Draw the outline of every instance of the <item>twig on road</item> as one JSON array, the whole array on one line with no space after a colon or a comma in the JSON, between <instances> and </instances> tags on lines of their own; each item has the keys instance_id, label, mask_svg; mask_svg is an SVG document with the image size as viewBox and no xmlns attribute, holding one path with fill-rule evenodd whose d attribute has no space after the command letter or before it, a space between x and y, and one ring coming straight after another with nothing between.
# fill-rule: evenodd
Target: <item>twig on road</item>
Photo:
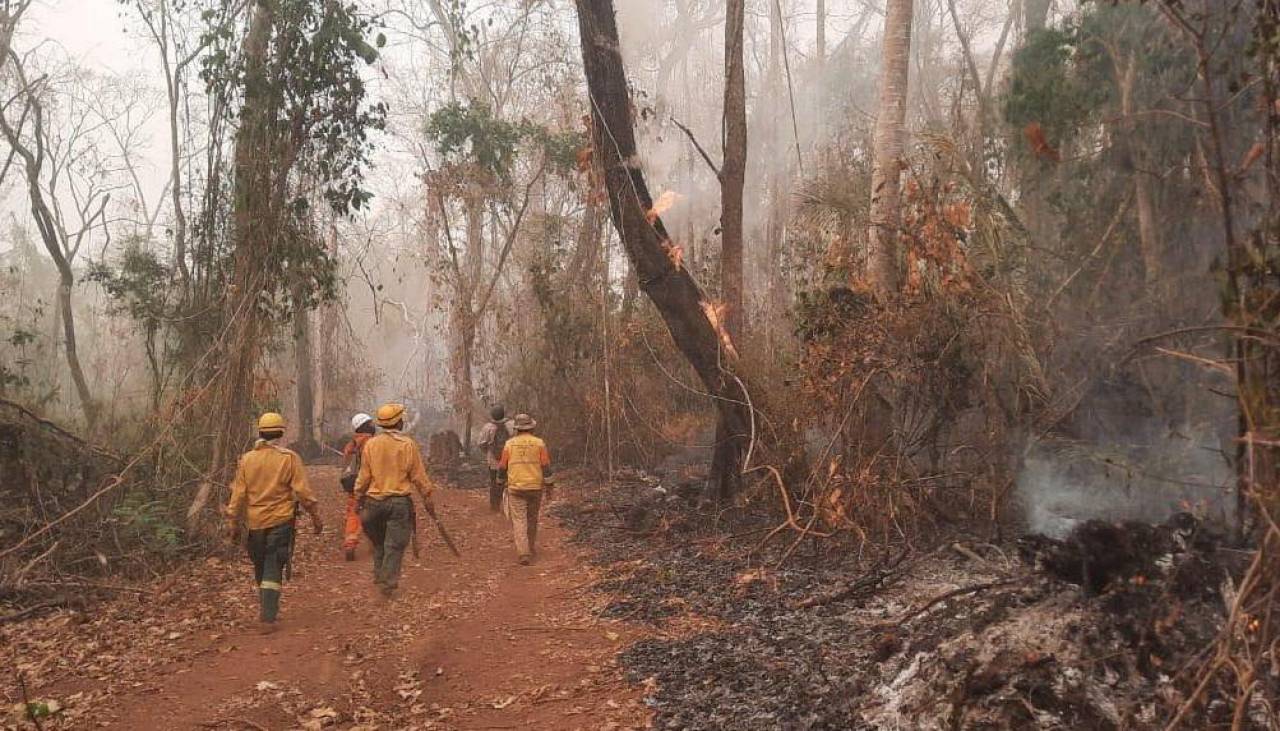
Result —
<instances>
[{"instance_id":1,"label":"twig on road","mask_svg":"<svg viewBox=\"0 0 1280 731\"><path fill-rule=\"evenodd\" d=\"M38 731L43 731L43 726L35 712L32 702L31 702L24 676L22 672L18 670L17 678L22 698L23 706L27 717L35 726Z\"/></svg>"},{"instance_id":2,"label":"twig on road","mask_svg":"<svg viewBox=\"0 0 1280 731\"><path fill-rule=\"evenodd\" d=\"M913 620L943 602L959 596L976 593L989 589L1014 584L1022 581L1023 577L1014 578L982 583L959 588L944 593L932 599L919 608L900 618L896 623L900 625Z\"/></svg>"},{"instance_id":3,"label":"twig on road","mask_svg":"<svg viewBox=\"0 0 1280 731\"><path fill-rule=\"evenodd\" d=\"M227 724L240 724L261 731L268 731L268 729L258 723L242 718L228 718L199 724L206 728L215 728Z\"/></svg>"}]
</instances>

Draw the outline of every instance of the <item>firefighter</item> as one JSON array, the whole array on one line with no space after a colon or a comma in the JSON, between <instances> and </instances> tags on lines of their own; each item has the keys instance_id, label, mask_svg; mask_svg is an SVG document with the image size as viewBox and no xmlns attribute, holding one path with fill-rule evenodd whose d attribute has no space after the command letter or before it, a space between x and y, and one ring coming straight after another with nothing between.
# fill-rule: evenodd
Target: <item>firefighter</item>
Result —
<instances>
[{"instance_id":1,"label":"firefighter","mask_svg":"<svg viewBox=\"0 0 1280 731\"><path fill-rule=\"evenodd\" d=\"M491 512L497 512L501 509L503 492L503 486L499 478L499 461L504 447L508 439L514 435L515 431L511 420L506 418L504 407L498 404L492 408L490 414L491 420L485 424L480 433L478 443L484 449L489 475L489 495Z\"/></svg>"},{"instance_id":2,"label":"firefighter","mask_svg":"<svg viewBox=\"0 0 1280 731\"><path fill-rule=\"evenodd\" d=\"M549 501L553 487L548 450L543 440L532 434L537 422L525 414L518 414L512 422L517 434L506 442L498 464L506 487L506 512L512 523L514 538L519 564L528 565L536 553L536 542L539 514L545 493Z\"/></svg>"},{"instance_id":3,"label":"firefighter","mask_svg":"<svg viewBox=\"0 0 1280 731\"><path fill-rule=\"evenodd\" d=\"M364 413L358 413L351 418L353 433L352 440L343 448L343 472L340 482L343 490L347 496L343 543L342 547L347 561L354 561L361 534L361 524L359 514L356 508L356 500L354 488L361 464L361 455L364 445L376 432L372 417Z\"/></svg>"},{"instance_id":4,"label":"firefighter","mask_svg":"<svg viewBox=\"0 0 1280 731\"><path fill-rule=\"evenodd\" d=\"M416 489L428 511L433 509L431 497L433 487L426 473L418 446L413 439L402 433L405 406L390 402L377 409L377 423L384 431L367 441L362 451L360 469L355 487L355 494L364 532L374 546L374 582L384 597L391 598L398 587L403 554L411 539L416 522L411 492Z\"/></svg>"},{"instance_id":5,"label":"firefighter","mask_svg":"<svg viewBox=\"0 0 1280 731\"><path fill-rule=\"evenodd\" d=\"M231 488L231 496L225 510L229 522L228 531L232 541L239 542L242 516L248 529L246 547L254 569L255 582L259 590L261 630L266 634L275 630L285 569L291 558L298 507L309 513L316 535L322 531L323 522L317 504L308 485L302 460L296 453L277 444L285 429L285 420L279 413L262 414L258 422L259 437L253 449L240 458Z\"/></svg>"}]
</instances>

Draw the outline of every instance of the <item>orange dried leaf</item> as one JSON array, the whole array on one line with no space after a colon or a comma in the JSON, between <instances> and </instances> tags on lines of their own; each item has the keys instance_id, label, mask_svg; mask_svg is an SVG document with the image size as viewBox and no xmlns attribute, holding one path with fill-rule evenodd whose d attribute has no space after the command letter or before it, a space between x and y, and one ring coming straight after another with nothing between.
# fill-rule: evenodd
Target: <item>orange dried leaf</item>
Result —
<instances>
[{"instance_id":1,"label":"orange dried leaf","mask_svg":"<svg viewBox=\"0 0 1280 731\"><path fill-rule=\"evenodd\" d=\"M1260 142L1256 142L1246 153L1240 165L1240 172L1242 173L1246 171L1262 156L1265 151L1265 146Z\"/></svg>"},{"instance_id":2,"label":"orange dried leaf","mask_svg":"<svg viewBox=\"0 0 1280 731\"><path fill-rule=\"evenodd\" d=\"M1039 122L1030 122L1024 129L1024 134L1033 151L1038 157L1060 163L1061 158L1059 152L1049 144L1042 127Z\"/></svg>"}]
</instances>

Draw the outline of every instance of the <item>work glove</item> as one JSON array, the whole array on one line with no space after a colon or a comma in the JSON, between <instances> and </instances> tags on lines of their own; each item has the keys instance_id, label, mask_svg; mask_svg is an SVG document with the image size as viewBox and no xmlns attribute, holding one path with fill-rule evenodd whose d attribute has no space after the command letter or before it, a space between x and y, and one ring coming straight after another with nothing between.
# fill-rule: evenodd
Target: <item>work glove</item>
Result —
<instances>
[{"instance_id":1,"label":"work glove","mask_svg":"<svg viewBox=\"0 0 1280 731\"><path fill-rule=\"evenodd\" d=\"M322 533L323 527L323 522L321 517L318 513L312 513L311 518L314 534L318 535Z\"/></svg>"},{"instance_id":2,"label":"work glove","mask_svg":"<svg viewBox=\"0 0 1280 731\"><path fill-rule=\"evenodd\" d=\"M435 508L433 500L430 494L424 494L422 497L423 509L429 514L434 513Z\"/></svg>"},{"instance_id":3,"label":"work glove","mask_svg":"<svg viewBox=\"0 0 1280 731\"><path fill-rule=\"evenodd\" d=\"M238 522L229 522L225 529L225 534L228 540L233 543L238 543L241 536L241 530Z\"/></svg>"}]
</instances>

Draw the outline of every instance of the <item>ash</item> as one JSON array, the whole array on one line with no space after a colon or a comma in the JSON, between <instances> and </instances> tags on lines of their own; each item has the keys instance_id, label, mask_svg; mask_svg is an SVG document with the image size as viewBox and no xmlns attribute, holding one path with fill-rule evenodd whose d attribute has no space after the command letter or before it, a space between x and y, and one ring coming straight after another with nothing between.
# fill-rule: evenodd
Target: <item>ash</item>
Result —
<instances>
[{"instance_id":1,"label":"ash","mask_svg":"<svg viewBox=\"0 0 1280 731\"><path fill-rule=\"evenodd\" d=\"M758 546L771 522L743 513L702 515L680 490L647 475L583 494L556 509L612 577L595 588L611 600L602 613L646 626L652 631L621 654L629 680L645 689L657 729L1156 729L1175 711L1189 690L1185 679L1221 628L1240 554L1223 548L1213 526L1187 513L1175 514L1164 525L1086 520L1061 536L1033 534L996 546L959 534L934 536L936 544L855 559L855 548L829 541L805 543L783 563L777 546ZM1231 700L1213 690L1193 714L1189 728L1230 722ZM1265 708L1256 707L1244 727L1268 728Z\"/></svg>"}]
</instances>

